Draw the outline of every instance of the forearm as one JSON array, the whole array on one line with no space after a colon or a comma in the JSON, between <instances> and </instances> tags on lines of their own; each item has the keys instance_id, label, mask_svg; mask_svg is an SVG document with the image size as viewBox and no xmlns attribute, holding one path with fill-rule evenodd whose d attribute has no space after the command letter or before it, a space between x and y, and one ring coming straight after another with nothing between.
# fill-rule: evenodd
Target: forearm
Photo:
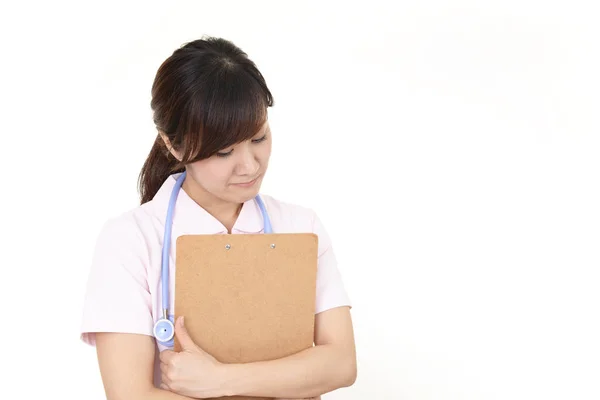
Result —
<instances>
[{"instance_id":1,"label":"forearm","mask_svg":"<svg viewBox=\"0 0 600 400\"><path fill-rule=\"evenodd\" d=\"M226 373L228 380L229 395L283 398L305 398L318 396L336 389L353 384L356 374L355 360L344 351L333 345L319 345L290 356L275 360L242 364L231 364L226 366Z\"/></svg>"},{"instance_id":2,"label":"forearm","mask_svg":"<svg viewBox=\"0 0 600 400\"><path fill-rule=\"evenodd\" d=\"M152 387L149 391L139 398L139 400L192 400L193 398L181 395L170 391Z\"/></svg>"}]
</instances>

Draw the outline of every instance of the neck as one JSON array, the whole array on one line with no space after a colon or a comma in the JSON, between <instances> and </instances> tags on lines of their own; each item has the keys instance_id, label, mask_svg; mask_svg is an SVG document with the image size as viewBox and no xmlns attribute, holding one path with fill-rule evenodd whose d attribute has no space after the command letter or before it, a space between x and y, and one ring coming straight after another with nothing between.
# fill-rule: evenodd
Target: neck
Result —
<instances>
[{"instance_id":1,"label":"neck","mask_svg":"<svg viewBox=\"0 0 600 400\"><path fill-rule=\"evenodd\" d=\"M190 198L225 226L230 234L243 205L244 204L224 201L207 192L193 181L193 179L186 177L182 185L182 188Z\"/></svg>"}]
</instances>

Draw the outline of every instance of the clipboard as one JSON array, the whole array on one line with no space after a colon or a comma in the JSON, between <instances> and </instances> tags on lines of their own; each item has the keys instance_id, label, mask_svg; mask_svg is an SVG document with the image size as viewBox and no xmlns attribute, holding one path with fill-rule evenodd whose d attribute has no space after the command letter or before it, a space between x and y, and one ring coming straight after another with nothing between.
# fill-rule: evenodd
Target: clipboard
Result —
<instances>
[{"instance_id":1,"label":"clipboard","mask_svg":"<svg viewBox=\"0 0 600 400\"><path fill-rule=\"evenodd\" d=\"M186 326L192 340L219 361L225 363L244 363L277 359L291 355L313 346L318 254L318 236L313 233L277 233L271 234L181 235L176 240L175 304L174 317L185 316ZM235 396L222 399L250 400L269 399L256 397ZM182 348L175 337L174 349L179 352Z\"/></svg>"}]
</instances>

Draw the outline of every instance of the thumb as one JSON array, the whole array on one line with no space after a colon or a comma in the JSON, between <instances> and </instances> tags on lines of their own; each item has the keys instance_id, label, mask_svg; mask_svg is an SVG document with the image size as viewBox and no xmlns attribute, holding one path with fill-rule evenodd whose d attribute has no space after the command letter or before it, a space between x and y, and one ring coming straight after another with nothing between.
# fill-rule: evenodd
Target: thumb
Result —
<instances>
[{"instance_id":1,"label":"thumb","mask_svg":"<svg viewBox=\"0 0 600 400\"><path fill-rule=\"evenodd\" d=\"M193 340L190 336L184 324L184 317L182 316L177 319L175 329L175 334L177 338L180 343L183 350L197 350L197 347Z\"/></svg>"}]
</instances>

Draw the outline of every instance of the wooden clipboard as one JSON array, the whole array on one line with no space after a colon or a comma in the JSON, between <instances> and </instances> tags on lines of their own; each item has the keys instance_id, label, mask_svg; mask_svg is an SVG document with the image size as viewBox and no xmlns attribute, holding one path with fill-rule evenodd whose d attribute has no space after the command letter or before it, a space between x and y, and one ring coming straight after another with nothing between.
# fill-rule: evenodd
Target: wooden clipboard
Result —
<instances>
[{"instance_id":1,"label":"wooden clipboard","mask_svg":"<svg viewBox=\"0 0 600 400\"><path fill-rule=\"evenodd\" d=\"M243 363L276 359L291 355L313 346L317 264L318 258L318 236L313 233L283 233L272 234L182 235L176 239L175 318L183 314L190 335L198 345L218 360L225 363ZM225 399L239 399L258 400L264 398L235 396ZM174 349L178 352L182 348L175 337Z\"/></svg>"}]
</instances>

